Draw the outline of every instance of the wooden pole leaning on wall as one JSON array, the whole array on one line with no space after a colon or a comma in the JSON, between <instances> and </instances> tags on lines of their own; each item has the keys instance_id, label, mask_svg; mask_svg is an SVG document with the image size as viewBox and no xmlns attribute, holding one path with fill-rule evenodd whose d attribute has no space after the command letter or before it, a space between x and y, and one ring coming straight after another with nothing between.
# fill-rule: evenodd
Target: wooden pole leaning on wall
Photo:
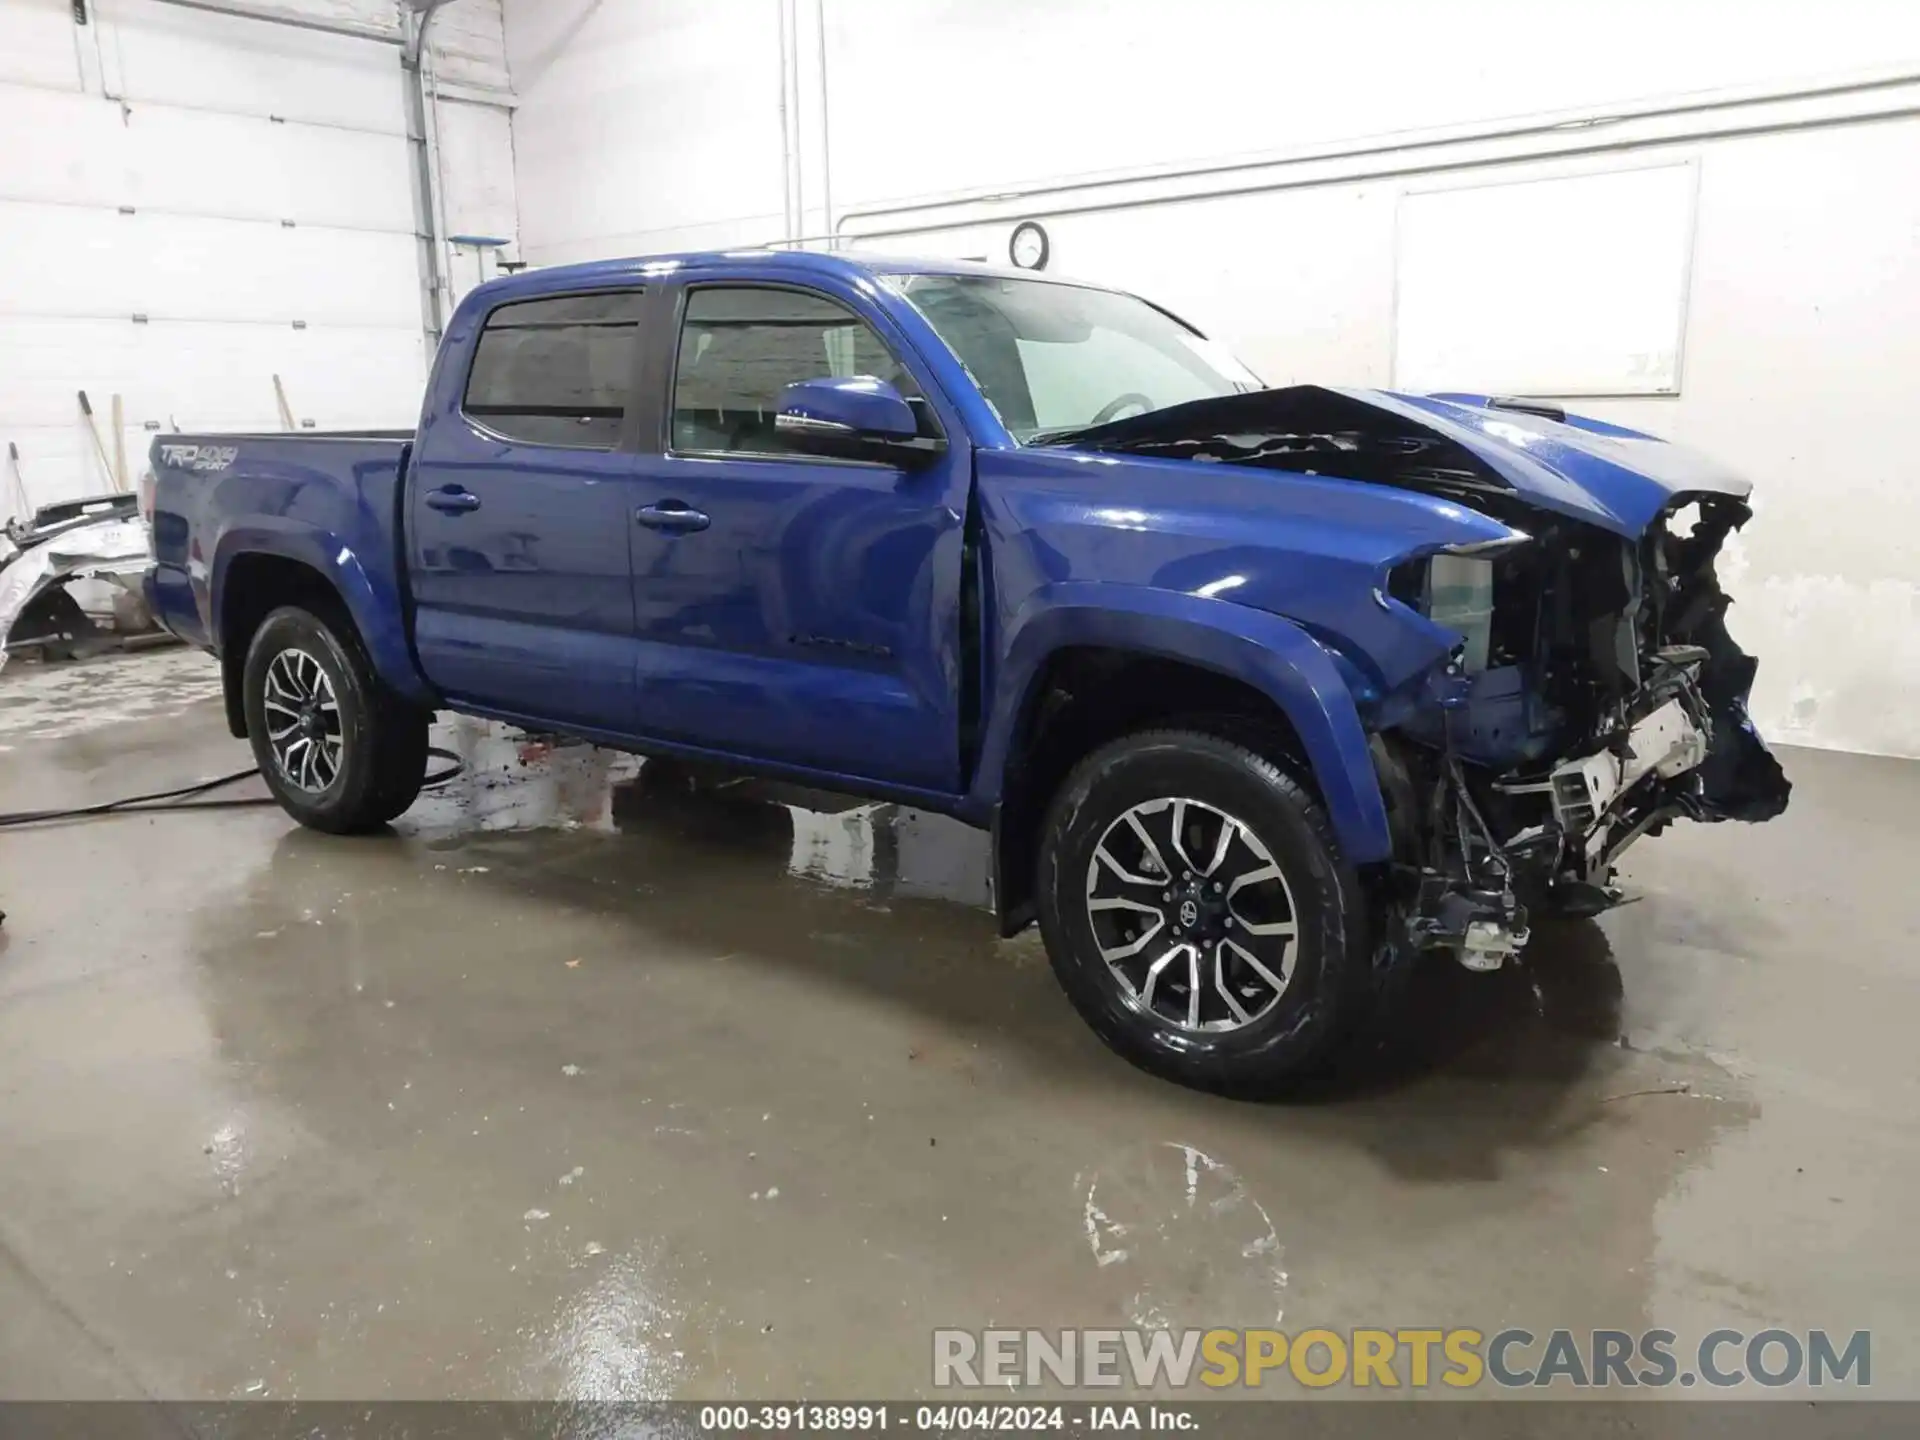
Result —
<instances>
[{"instance_id":1,"label":"wooden pole leaning on wall","mask_svg":"<svg viewBox=\"0 0 1920 1440\"><path fill-rule=\"evenodd\" d=\"M119 489L120 485L99 428L99 423L86 392L83 388L78 393L78 404L82 421L93 444L94 453L100 469L110 488Z\"/></svg>"},{"instance_id":2,"label":"wooden pole leaning on wall","mask_svg":"<svg viewBox=\"0 0 1920 1440\"><path fill-rule=\"evenodd\" d=\"M23 525L30 521L32 514L32 505L27 491L18 444L10 440L7 447L10 487L12 494L12 513L14 520Z\"/></svg>"},{"instance_id":3,"label":"wooden pole leaning on wall","mask_svg":"<svg viewBox=\"0 0 1920 1440\"><path fill-rule=\"evenodd\" d=\"M125 439L124 405L122 395L116 392L112 397L110 411L114 444L113 455L116 487L123 493L131 492L132 488L129 475Z\"/></svg>"}]
</instances>

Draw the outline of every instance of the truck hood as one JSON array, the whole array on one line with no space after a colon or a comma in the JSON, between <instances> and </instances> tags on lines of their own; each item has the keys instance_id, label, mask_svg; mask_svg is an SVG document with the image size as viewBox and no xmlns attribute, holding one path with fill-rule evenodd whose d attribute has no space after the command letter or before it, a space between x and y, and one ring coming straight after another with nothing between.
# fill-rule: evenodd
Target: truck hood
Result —
<instances>
[{"instance_id":1,"label":"truck hood","mask_svg":"<svg viewBox=\"0 0 1920 1440\"><path fill-rule=\"evenodd\" d=\"M1750 483L1691 451L1647 435L1546 405L1465 394L1410 395L1386 391L1301 385L1195 401L1080 430L1050 434L1036 443L1267 466L1446 493L1471 501L1471 493L1507 491L1522 502L1636 539L1679 497L1691 494L1749 495Z\"/></svg>"}]
</instances>

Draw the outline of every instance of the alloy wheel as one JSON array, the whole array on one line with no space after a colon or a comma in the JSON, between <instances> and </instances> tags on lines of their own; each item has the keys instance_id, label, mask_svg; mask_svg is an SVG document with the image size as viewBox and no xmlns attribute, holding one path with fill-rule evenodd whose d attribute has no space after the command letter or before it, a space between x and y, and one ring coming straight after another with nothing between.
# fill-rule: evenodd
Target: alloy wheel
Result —
<instances>
[{"instance_id":1,"label":"alloy wheel","mask_svg":"<svg viewBox=\"0 0 1920 1440\"><path fill-rule=\"evenodd\" d=\"M297 789L310 794L324 793L340 774L344 746L340 713L332 683L318 659L303 649L291 648L276 653L266 670L262 704L266 715L269 746L282 779Z\"/></svg>"},{"instance_id":2,"label":"alloy wheel","mask_svg":"<svg viewBox=\"0 0 1920 1440\"><path fill-rule=\"evenodd\" d=\"M1291 982L1298 944L1297 911L1284 874L1265 844L1242 819L1192 798L1164 797L1133 805L1109 825L1094 848L1086 880L1086 909L1099 952L1130 1005L1179 1030L1200 1032L1232 1031L1255 1022L1275 1007Z\"/></svg>"}]
</instances>

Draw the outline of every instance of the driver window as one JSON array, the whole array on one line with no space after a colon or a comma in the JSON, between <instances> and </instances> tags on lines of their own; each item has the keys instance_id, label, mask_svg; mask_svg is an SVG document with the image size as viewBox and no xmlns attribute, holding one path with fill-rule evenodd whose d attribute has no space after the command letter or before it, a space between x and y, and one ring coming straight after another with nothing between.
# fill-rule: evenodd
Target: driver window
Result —
<instances>
[{"instance_id":1,"label":"driver window","mask_svg":"<svg viewBox=\"0 0 1920 1440\"><path fill-rule=\"evenodd\" d=\"M1099 419L1110 420L1210 395L1215 392L1160 350L1120 331L1095 325L1078 341L1056 342L1019 338L1015 340L1032 403L1035 428L1042 430L1081 428Z\"/></svg>"},{"instance_id":2,"label":"driver window","mask_svg":"<svg viewBox=\"0 0 1920 1440\"><path fill-rule=\"evenodd\" d=\"M909 375L866 322L837 302L815 294L766 287L716 286L695 290L688 298L681 333L673 399L672 447L676 452L796 454L779 436L774 423L782 389L793 382L828 377L872 376L890 382L908 399L919 395Z\"/></svg>"}]
</instances>

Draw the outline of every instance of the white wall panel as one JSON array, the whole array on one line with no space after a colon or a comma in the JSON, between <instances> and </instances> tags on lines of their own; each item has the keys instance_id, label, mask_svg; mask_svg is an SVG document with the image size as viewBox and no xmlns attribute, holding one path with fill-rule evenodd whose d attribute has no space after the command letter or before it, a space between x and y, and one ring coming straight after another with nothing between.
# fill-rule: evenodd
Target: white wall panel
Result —
<instances>
[{"instance_id":1,"label":"white wall panel","mask_svg":"<svg viewBox=\"0 0 1920 1440\"><path fill-rule=\"evenodd\" d=\"M114 392L127 397L128 424L215 428L233 425L279 427L270 377L279 373L286 383L298 419L312 419L322 428L371 422L411 424L418 412L422 336L416 327L342 327L296 331L290 326L238 325L209 322L135 324L119 321L54 321L17 319L0 321L0 436L32 428L57 429L70 424L77 411L77 392L85 388L97 406ZM363 371L371 371L383 384L370 386Z\"/></svg>"},{"instance_id":2,"label":"white wall panel","mask_svg":"<svg viewBox=\"0 0 1920 1440\"><path fill-rule=\"evenodd\" d=\"M1920 189L1904 179L1920 173L1920 119L1850 130L1777 136L1714 148L1703 165L1685 380L1675 401L1582 402L1586 410L1705 449L1756 480L1755 519L1732 543L1721 570L1737 603L1729 621L1734 635L1763 657L1756 714L1769 733L1787 741L1920 756L1920 458L1904 440L1920 373Z\"/></svg>"},{"instance_id":3,"label":"white wall panel","mask_svg":"<svg viewBox=\"0 0 1920 1440\"><path fill-rule=\"evenodd\" d=\"M363 130L277 123L250 116L236 116L144 105L127 118L134 205L210 215L294 220L299 223L410 232L413 222L410 189L412 182L407 147L386 134Z\"/></svg>"},{"instance_id":4,"label":"white wall panel","mask_svg":"<svg viewBox=\"0 0 1920 1440\"><path fill-rule=\"evenodd\" d=\"M71 0L0 0L0 85L10 82L39 87L79 89L80 71L71 14Z\"/></svg>"},{"instance_id":5,"label":"white wall panel","mask_svg":"<svg viewBox=\"0 0 1920 1440\"><path fill-rule=\"evenodd\" d=\"M405 0L208 0L212 4L247 17L330 25L350 29L357 33L397 39L401 33L401 7ZM153 3L153 0L134 0L134 3Z\"/></svg>"},{"instance_id":6,"label":"white wall panel","mask_svg":"<svg viewBox=\"0 0 1920 1440\"><path fill-rule=\"evenodd\" d=\"M297 417L320 426L409 426L416 416L425 368L418 245L400 49L396 0L244 0L239 9L362 28L386 39L326 35L242 16L211 14L147 0L91 0L94 24L75 26L70 0L0 0L0 441L18 444L33 504L103 487L91 440L78 422L77 391L87 390L105 425L112 394L125 397L129 457L143 457L155 426L278 428L271 377L282 376ZM446 100L439 108L443 185L455 229L513 236L515 209L508 110ZM509 100L498 0L456 0L434 22L432 68L440 83Z\"/></svg>"},{"instance_id":7,"label":"white wall panel","mask_svg":"<svg viewBox=\"0 0 1920 1440\"><path fill-rule=\"evenodd\" d=\"M129 205L141 210L397 231L412 230L408 149L388 134L273 122L265 118L146 105L126 111L96 96L0 86L0 135L36 136L36 143L0 146L0 200L33 201L111 209Z\"/></svg>"},{"instance_id":8,"label":"white wall panel","mask_svg":"<svg viewBox=\"0 0 1920 1440\"><path fill-rule=\"evenodd\" d=\"M88 391L105 426L113 394L125 398L130 458L144 456L152 423L213 428L279 426L271 377L281 375L298 416L323 427L411 424L424 373L419 257L399 46L379 40L318 34L250 18L207 14L147 0L92 0L93 24L75 26L69 0L0 0L0 441L19 445L32 504L100 488L103 480L77 413L77 391ZM388 0L262 0L253 8L375 28L398 39L398 9ZM476 174L487 163L476 144L462 159ZM504 147L490 158L496 175L511 166Z\"/></svg>"},{"instance_id":9,"label":"white wall panel","mask_svg":"<svg viewBox=\"0 0 1920 1440\"><path fill-rule=\"evenodd\" d=\"M1545 112L1599 110L1622 101L1747 85L1775 84L1920 58L1920 7L1909 0L1691 0L1460 0L1444 4L1351 0L1338 4L1270 3L1260 0L1045 0L826 0L834 192L841 208L889 198L1220 156ZM599 12L646 13L651 4L606 0ZM543 6L552 0L515 0L514 12Z\"/></svg>"},{"instance_id":10,"label":"white wall panel","mask_svg":"<svg viewBox=\"0 0 1920 1440\"><path fill-rule=\"evenodd\" d=\"M455 301L480 284L497 277L499 259L517 254L518 210L512 162L511 116L508 110L492 105L442 99L436 108L439 118L439 158L448 235L509 241L507 248L459 243L450 244L449 280Z\"/></svg>"},{"instance_id":11,"label":"white wall panel","mask_svg":"<svg viewBox=\"0 0 1920 1440\"><path fill-rule=\"evenodd\" d=\"M82 92L0 84L0 199L99 205L129 204L127 121L119 106Z\"/></svg>"},{"instance_id":12,"label":"white wall panel","mask_svg":"<svg viewBox=\"0 0 1920 1440\"><path fill-rule=\"evenodd\" d=\"M765 240L783 234L783 169L779 95L780 57L776 0L739 0L718 6L695 0L653 0L645 6L572 0L529 5L516 2L508 10L507 54L519 108L513 129L521 198L523 254L539 264L613 244L661 251L684 245Z\"/></svg>"},{"instance_id":13,"label":"white wall panel","mask_svg":"<svg viewBox=\"0 0 1920 1440\"><path fill-rule=\"evenodd\" d=\"M501 0L455 0L437 12L428 35L435 78L441 82L504 92L510 89L504 45Z\"/></svg>"},{"instance_id":14,"label":"white wall panel","mask_svg":"<svg viewBox=\"0 0 1920 1440\"><path fill-rule=\"evenodd\" d=\"M105 435L112 394L125 396L128 464L136 473L159 429L277 430L281 427L271 379L280 374L297 420L322 428L410 428L417 418L424 344L418 327L294 330L289 326L248 325L0 320L0 446L10 439L20 446L29 493L36 503L108 488L79 415L77 391L87 389Z\"/></svg>"},{"instance_id":15,"label":"white wall panel","mask_svg":"<svg viewBox=\"0 0 1920 1440\"><path fill-rule=\"evenodd\" d=\"M449 233L513 239L518 229L518 210L513 169L510 163L512 147L511 115L505 110L488 105L442 100L438 106L441 162Z\"/></svg>"},{"instance_id":16,"label":"white wall panel","mask_svg":"<svg viewBox=\"0 0 1920 1440\"><path fill-rule=\"evenodd\" d=\"M96 0L108 91L137 107L142 101L203 108L405 134L404 92L397 47L379 42L314 32L252 19L166 5L149 0Z\"/></svg>"},{"instance_id":17,"label":"white wall panel","mask_svg":"<svg viewBox=\"0 0 1920 1440\"><path fill-rule=\"evenodd\" d=\"M415 242L407 235L137 213L129 215L63 206L0 204L0 314L57 317L126 317L143 313L153 318L351 325L418 323L418 282Z\"/></svg>"},{"instance_id":18,"label":"white wall panel","mask_svg":"<svg viewBox=\"0 0 1920 1440\"><path fill-rule=\"evenodd\" d=\"M782 233L782 215L777 211L707 222L692 222L651 228L539 239L540 229L530 221L531 207L523 201L522 256L534 265L553 265L618 256L652 255L761 246Z\"/></svg>"}]
</instances>

